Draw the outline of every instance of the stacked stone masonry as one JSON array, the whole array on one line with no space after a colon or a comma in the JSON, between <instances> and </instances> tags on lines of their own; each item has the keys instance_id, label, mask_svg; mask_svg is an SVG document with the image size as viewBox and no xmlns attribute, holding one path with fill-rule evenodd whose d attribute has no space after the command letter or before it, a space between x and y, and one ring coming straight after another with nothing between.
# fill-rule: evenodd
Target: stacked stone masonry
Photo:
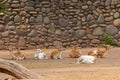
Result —
<instances>
[{"instance_id":1,"label":"stacked stone masonry","mask_svg":"<svg viewBox=\"0 0 120 80\"><path fill-rule=\"evenodd\" d=\"M77 45L80 47L93 47L97 46L102 43L101 38L102 34L108 33L112 34L119 42L120 40L120 0L0 0L0 2L4 3L6 7L8 10L8 14L4 15L0 13L0 49L6 49L7 46L16 46L22 49L33 49L37 46L40 48L53 48L62 46L65 47L69 47L72 45Z\"/></svg>"}]
</instances>

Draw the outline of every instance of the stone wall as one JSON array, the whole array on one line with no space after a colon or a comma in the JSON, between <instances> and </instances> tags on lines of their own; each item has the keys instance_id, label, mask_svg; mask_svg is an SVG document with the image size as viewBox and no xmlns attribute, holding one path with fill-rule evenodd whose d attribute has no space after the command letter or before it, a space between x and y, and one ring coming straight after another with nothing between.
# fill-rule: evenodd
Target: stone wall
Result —
<instances>
[{"instance_id":1,"label":"stone wall","mask_svg":"<svg viewBox=\"0 0 120 80\"><path fill-rule=\"evenodd\" d=\"M97 45L102 43L101 38L101 36L105 33L109 33L113 35L119 42L120 40L120 12L120 0L0 0L0 1L4 3L9 12L7 15L4 15L0 14L0 24L1 22L0 29L0 49L4 49L5 47L9 45L18 46L22 49L26 49L35 48L35 44L41 48L50 48L57 47L62 45L64 47L68 47L72 45L76 44L81 47L91 47L97 46Z\"/></svg>"}]
</instances>

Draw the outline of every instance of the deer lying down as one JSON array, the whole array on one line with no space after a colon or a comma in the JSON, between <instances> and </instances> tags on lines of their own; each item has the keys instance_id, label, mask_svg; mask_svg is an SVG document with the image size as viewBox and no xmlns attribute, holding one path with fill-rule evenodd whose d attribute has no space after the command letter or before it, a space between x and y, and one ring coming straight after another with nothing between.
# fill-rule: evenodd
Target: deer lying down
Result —
<instances>
[{"instance_id":1,"label":"deer lying down","mask_svg":"<svg viewBox=\"0 0 120 80\"><path fill-rule=\"evenodd\" d=\"M108 53L108 52L111 48L111 46L107 45L101 45L106 49L102 50L98 49L97 54L97 58L103 58L106 53Z\"/></svg>"},{"instance_id":2,"label":"deer lying down","mask_svg":"<svg viewBox=\"0 0 120 80\"><path fill-rule=\"evenodd\" d=\"M64 48L63 50L61 49L56 49L52 51L50 57L52 59L62 59L63 57L62 56Z\"/></svg>"},{"instance_id":3,"label":"deer lying down","mask_svg":"<svg viewBox=\"0 0 120 80\"><path fill-rule=\"evenodd\" d=\"M47 55L40 49L36 49L37 52L34 56L35 59L44 59L44 58L48 59Z\"/></svg>"},{"instance_id":4,"label":"deer lying down","mask_svg":"<svg viewBox=\"0 0 120 80\"><path fill-rule=\"evenodd\" d=\"M81 53L77 50L77 46L74 46L73 50L71 50L70 54L69 54L71 58L76 58L80 57Z\"/></svg>"},{"instance_id":5,"label":"deer lying down","mask_svg":"<svg viewBox=\"0 0 120 80\"><path fill-rule=\"evenodd\" d=\"M19 51L21 50L14 51L11 49L9 49L10 55L10 59L17 60L24 60L25 58L25 56Z\"/></svg>"},{"instance_id":6,"label":"deer lying down","mask_svg":"<svg viewBox=\"0 0 120 80\"><path fill-rule=\"evenodd\" d=\"M98 49L97 54L98 52L97 57L100 58L104 58L102 57L106 54L104 53L107 53L108 49L106 46L105 50L102 50Z\"/></svg>"},{"instance_id":7,"label":"deer lying down","mask_svg":"<svg viewBox=\"0 0 120 80\"><path fill-rule=\"evenodd\" d=\"M89 51L88 54L90 56L96 56L98 51L99 50L92 50L94 51Z\"/></svg>"},{"instance_id":8,"label":"deer lying down","mask_svg":"<svg viewBox=\"0 0 120 80\"><path fill-rule=\"evenodd\" d=\"M96 63L97 58L96 57L96 56L83 55L81 55L77 60L78 65L80 63L86 64L87 63Z\"/></svg>"}]
</instances>

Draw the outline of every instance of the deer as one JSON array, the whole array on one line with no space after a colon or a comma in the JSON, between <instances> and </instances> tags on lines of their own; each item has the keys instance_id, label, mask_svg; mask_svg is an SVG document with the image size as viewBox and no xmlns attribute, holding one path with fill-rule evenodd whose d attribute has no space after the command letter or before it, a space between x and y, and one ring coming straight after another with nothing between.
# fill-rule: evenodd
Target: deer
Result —
<instances>
[{"instance_id":1,"label":"deer","mask_svg":"<svg viewBox=\"0 0 120 80\"><path fill-rule=\"evenodd\" d=\"M10 53L10 56L12 60L24 60L25 58L25 56L21 53L20 49L17 48L17 50L12 50L14 49L9 47L8 49Z\"/></svg>"},{"instance_id":2,"label":"deer","mask_svg":"<svg viewBox=\"0 0 120 80\"><path fill-rule=\"evenodd\" d=\"M103 58L104 55L109 51L110 47L108 45L104 45L102 46L106 49L102 50L98 49L97 54L98 59L99 58Z\"/></svg>"},{"instance_id":3,"label":"deer","mask_svg":"<svg viewBox=\"0 0 120 80\"><path fill-rule=\"evenodd\" d=\"M34 56L35 59L42 59L44 58L48 59L47 55L40 49L36 49L36 54Z\"/></svg>"},{"instance_id":4,"label":"deer","mask_svg":"<svg viewBox=\"0 0 120 80\"><path fill-rule=\"evenodd\" d=\"M80 57L81 54L82 53L77 50L77 46L73 46L73 51L72 49L69 55L71 58L76 58Z\"/></svg>"},{"instance_id":5,"label":"deer","mask_svg":"<svg viewBox=\"0 0 120 80\"><path fill-rule=\"evenodd\" d=\"M66 50L62 48L58 48L54 50L53 50L50 55L50 58L53 59L63 59L63 55L62 57L63 53L64 50Z\"/></svg>"},{"instance_id":6,"label":"deer","mask_svg":"<svg viewBox=\"0 0 120 80\"><path fill-rule=\"evenodd\" d=\"M88 55L81 55L77 60L76 64L77 62L77 64L82 63L82 64L91 63L96 63L97 62L97 58L95 54L94 56Z\"/></svg>"},{"instance_id":7,"label":"deer","mask_svg":"<svg viewBox=\"0 0 120 80\"><path fill-rule=\"evenodd\" d=\"M92 50L94 51L89 51L88 54L89 56L93 56L97 55L98 50Z\"/></svg>"}]
</instances>

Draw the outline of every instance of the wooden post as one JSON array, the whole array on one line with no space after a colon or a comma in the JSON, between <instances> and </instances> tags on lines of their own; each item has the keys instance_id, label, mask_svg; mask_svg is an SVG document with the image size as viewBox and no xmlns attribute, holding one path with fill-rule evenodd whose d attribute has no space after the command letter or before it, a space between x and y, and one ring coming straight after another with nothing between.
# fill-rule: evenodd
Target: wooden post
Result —
<instances>
[{"instance_id":1,"label":"wooden post","mask_svg":"<svg viewBox=\"0 0 120 80\"><path fill-rule=\"evenodd\" d=\"M21 65L15 62L7 60L1 59L0 60L0 72L8 74L17 78L18 79L37 79L42 80L42 77L37 75L37 74L34 73L29 70Z\"/></svg>"}]
</instances>

